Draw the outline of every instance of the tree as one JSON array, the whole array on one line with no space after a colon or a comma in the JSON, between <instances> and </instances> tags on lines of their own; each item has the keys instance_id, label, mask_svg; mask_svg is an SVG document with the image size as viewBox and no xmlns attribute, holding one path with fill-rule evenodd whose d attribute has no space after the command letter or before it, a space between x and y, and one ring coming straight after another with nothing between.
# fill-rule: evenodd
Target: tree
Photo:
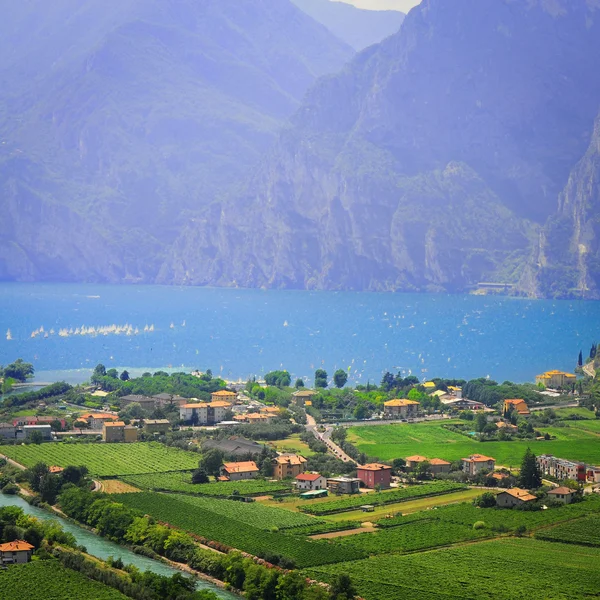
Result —
<instances>
[{"instance_id":1,"label":"tree","mask_svg":"<svg viewBox=\"0 0 600 600\"><path fill-rule=\"evenodd\" d=\"M479 412L477 415L476 420L476 431L481 432L483 432L487 423L487 418L483 412Z\"/></svg>"},{"instance_id":2,"label":"tree","mask_svg":"<svg viewBox=\"0 0 600 600\"><path fill-rule=\"evenodd\" d=\"M388 392L393 388L395 383L395 379L392 373L390 372L386 372L383 377L380 386L381 387L383 391Z\"/></svg>"},{"instance_id":3,"label":"tree","mask_svg":"<svg viewBox=\"0 0 600 600\"><path fill-rule=\"evenodd\" d=\"M496 497L494 493L490 492L486 492L474 499L474 505L481 508L490 508L496 506Z\"/></svg>"},{"instance_id":4,"label":"tree","mask_svg":"<svg viewBox=\"0 0 600 600\"><path fill-rule=\"evenodd\" d=\"M72 483L78 485L85 477L88 473L88 469L85 465L77 466L70 465L65 467L61 474L62 479L64 483Z\"/></svg>"},{"instance_id":5,"label":"tree","mask_svg":"<svg viewBox=\"0 0 600 600\"><path fill-rule=\"evenodd\" d=\"M339 426L334 428L331 434L331 439L340 446L345 442L347 435L347 429L341 426Z\"/></svg>"},{"instance_id":6,"label":"tree","mask_svg":"<svg viewBox=\"0 0 600 600\"><path fill-rule=\"evenodd\" d=\"M220 475L220 469L223 463L224 454L221 450L215 449L210 449L204 454L199 462L199 468L203 470L208 474L217 477Z\"/></svg>"},{"instance_id":7,"label":"tree","mask_svg":"<svg viewBox=\"0 0 600 600\"><path fill-rule=\"evenodd\" d=\"M106 376L114 379L118 379L118 372L116 369L112 368L113 369L109 369L106 373Z\"/></svg>"},{"instance_id":8,"label":"tree","mask_svg":"<svg viewBox=\"0 0 600 600\"><path fill-rule=\"evenodd\" d=\"M519 478L519 485L524 488L529 489L535 489L540 487L542 483L542 477L536 461L536 457L529 448L527 448L521 466Z\"/></svg>"},{"instance_id":9,"label":"tree","mask_svg":"<svg viewBox=\"0 0 600 600\"><path fill-rule=\"evenodd\" d=\"M414 470L415 475L416 479L421 480L429 479L431 475L430 471L431 465L429 461L423 461L418 463Z\"/></svg>"},{"instance_id":10,"label":"tree","mask_svg":"<svg viewBox=\"0 0 600 600\"><path fill-rule=\"evenodd\" d=\"M98 364L95 368L93 373L93 377L102 377L106 376L106 369L104 365L102 364Z\"/></svg>"},{"instance_id":11,"label":"tree","mask_svg":"<svg viewBox=\"0 0 600 600\"><path fill-rule=\"evenodd\" d=\"M305 385L303 379L299 378L298 378L295 383L295 387L296 389L305 387Z\"/></svg>"},{"instance_id":12,"label":"tree","mask_svg":"<svg viewBox=\"0 0 600 600\"><path fill-rule=\"evenodd\" d=\"M357 593L355 588L351 581L350 576L346 573L338 573L330 585L330 600L350 600L354 599Z\"/></svg>"},{"instance_id":13,"label":"tree","mask_svg":"<svg viewBox=\"0 0 600 600\"><path fill-rule=\"evenodd\" d=\"M209 482L209 478L205 470L200 467L193 472L191 480L191 484L204 484Z\"/></svg>"},{"instance_id":14,"label":"tree","mask_svg":"<svg viewBox=\"0 0 600 600\"><path fill-rule=\"evenodd\" d=\"M336 387L339 388L343 388L346 384L348 379L348 375L347 374L344 370L340 369L339 369L335 371L334 376L334 382Z\"/></svg>"},{"instance_id":15,"label":"tree","mask_svg":"<svg viewBox=\"0 0 600 600\"><path fill-rule=\"evenodd\" d=\"M270 386L275 386L281 388L290 386L291 382L291 377L288 371L283 370L279 370L270 372L265 375L265 382Z\"/></svg>"},{"instance_id":16,"label":"tree","mask_svg":"<svg viewBox=\"0 0 600 600\"><path fill-rule=\"evenodd\" d=\"M43 434L39 431L33 431L29 437L29 440L33 443L37 445L40 445L43 441Z\"/></svg>"},{"instance_id":17,"label":"tree","mask_svg":"<svg viewBox=\"0 0 600 600\"><path fill-rule=\"evenodd\" d=\"M49 468L45 463L39 462L26 472L26 475L31 487L34 492L39 492L42 479L50 473Z\"/></svg>"},{"instance_id":18,"label":"tree","mask_svg":"<svg viewBox=\"0 0 600 600\"><path fill-rule=\"evenodd\" d=\"M279 583L277 587L278 597L281 600L297 600L303 597L306 586L306 580L296 571L292 571L280 577Z\"/></svg>"},{"instance_id":19,"label":"tree","mask_svg":"<svg viewBox=\"0 0 600 600\"><path fill-rule=\"evenodd\" d=\"M327 383L328 376L326 371L322 369L316 369L314 378L315 382L315 388L326 388L328 385L328 381Z\"/></svg>"},{"instance_id":20,"label":"tree","mask_svg":"<svg viewBox=\"0 0 600 600\"><path fill-rule=\"evenodd\" d=\"M34 366L30 363L26 363L20 358L15 361L15 362L8 365L4 368L2 374L4 378L10 378L20 382L25 382L27 378L33 376L34 372Z\"/></svg>"},{"instance_id":21,"label":"tree","mask_svg":"<svg viewBox=\"0 0 600 600\"><path fill-rule=\"evenodd\" d=\"M582 367L583 365L582 351L580 350L578 358L578 363L577 363L579 367Z\"/></svg>"},{"instance_id":22,"label":"tree","mask_svg":"<svg viewBox=\"0 0 600 600\"><path fill-rule=\"evenodd\" d=\"M120 375L120 380L124 381L128 381L130 378L129 374L127 370L124 370Z\"/></svg>"}]
</instances>

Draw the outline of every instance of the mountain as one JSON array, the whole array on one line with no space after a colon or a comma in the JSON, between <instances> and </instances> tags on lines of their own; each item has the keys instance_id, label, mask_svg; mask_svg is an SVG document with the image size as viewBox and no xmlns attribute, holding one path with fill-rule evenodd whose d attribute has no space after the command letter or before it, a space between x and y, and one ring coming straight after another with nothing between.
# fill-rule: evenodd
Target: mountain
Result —
<instances>
[{"instance_id":1,"label":"mountain","mask_svg":"<svg viewBox=\"0 0 600 600\"><path fill-rule=\"evenodd\" d=\"M554 297L579 297L600 299L600 115L598 115L593 135L588 150L571 172L567 185L560 196L557 214L551 217L540 234L539 243L536 248L536 255L532 267L526 274L524 284L533 286L533 294Z\"/></svg>"},{"instance_id":2,"label":"mountain","mask_svg":"<svg viewBox=\"0 0 600 600\"><path fill-rule=\"evenodd\" d=\"M280 136L274 149L240 193L186 225L160 270L159 282L331 289L462 291L481 282L520 283L543 224L556 212L557 200L575 166L590 143L600 99L600 79L595 75L600 57L600 14L597 1L427 0L409 12L399 33L364 51L338 74L320 79Z\"/></svg>"},{"instance_id":3,"label":"mountain","mask_svg":"<svg viewBox=\"0 0 600 600\"><path fill-rule=\"evenodd\" d=\"M292 0L301 10L326 27L335 35L358 51L362 50L371 45L378 43L398 31L405 17L404 12L388 10L383 11L359 9L349 4L328 0Z\"/></svg>"},{"instance_id":4,"label":"mountain","mask_svg":"<svg viewBox=\"0 0 600 600\"><path fill-rule=\"evenodd\" d=\"M105 0L25 0L0 6L0 205L4 225L0 234L0 280L153 281L169 246L192 216L236 187L273 143L283 123L298 108L306 91L319 76L339 70L354 54L353 50L287 0L120 0L107 8Z\"/></svg>"}]
</instances>

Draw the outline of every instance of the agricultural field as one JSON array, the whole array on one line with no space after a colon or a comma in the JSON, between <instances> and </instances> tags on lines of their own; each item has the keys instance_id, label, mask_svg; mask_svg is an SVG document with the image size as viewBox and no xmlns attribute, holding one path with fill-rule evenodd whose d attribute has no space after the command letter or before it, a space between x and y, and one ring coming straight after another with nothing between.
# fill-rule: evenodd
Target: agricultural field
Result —
<instances>
[{"instance_id":1,"label":"agricultural field","mask_svg":"<svg viewBox=\"0 0 600 600\"><path fill-rule=\"evenodd\" d=\"M167 491L198 495L218 497L226 497L237 491L244 496L271 494L283 491L287 491L291 488L288 483L279 481L275 482L256 480L219 482L202 484L191 484L191 473L158 473L156 474L142 474L121 477L124 481L138 488L157 491Z\"/></svg>"},{"instance_id":2,"label":"agricultural field","mask_svg":"<svg viewBox=\"0 0 600 600\"><path fill-rule=\"evenodd\" d=\"M337 546L325 541L319 541L274 531L268 531L245 523L242 512L245 507L242 503L223 500L217 501L233 503L232 513L239 511L237 518L205 510L201 510L193 503L200 498L153 493L122 494L115 497L118 501L152 516L160 521L165 522L199 536L259 556L267 554L283 556L300 568L324 564L341 562L364 557L364 553L353 548ZM253 503L250 507L258 505Z\"/></svg>"},{"instance_id":3,"label":"agricultural field","mask_svg":"<svg viewBox=\"0 0 600 600\"><path fill-rule=\"evenodd\" d=\"M335 543L352 547L372 555L417 551L460 542L485 538L494 535L487 529L476 530L471 526L437 520L419 520L415 519L412 523L371 533L365 533L337 539Z\"/></svg>"},{"instance_id":4,"label":"agricultural field","mask_svg":"<svg viewBox=\"0 0 600 600\"><path fill-rule=\"evenodd\" d=\"M348 429L348 440L368 455L377 457L381 460L389 460L406 457L414 454L454 461L475 453L479 453L494 457L498 465L514 467L519 465L528 446L537 455L548 453L562 458L585 461L593 464L600 463L600 447L597 436L590 430L588 435L582 435L582 429L596 427L595 421L568 421L569 426L577 423L577 427L551 428L541 428L542 432L549 431L552 435L560 431L560 440L518 440L506 442L481 442L443 428L439 422L434 422L352 427Z\"/></svg>"},{"instance_id":5,"label":"agricultural field","mask_svg":"<svg viewBox=\"0 0 600 600\"><path fill-rule=\"evenodd\" d=\"M278 451L283 453L287 452L292 453L297 453L307 457L311 456L315 454L306 443L300 440L300 434L294 434L285 439L272 442L268 444Z\"/></svg>"},{"instance_id":6,"label":"agricultural field","mask_svg":"<svg viewBox=\"0 0 600 600\"><path fill-rule=\"evenodd\" d=\"M127 597L116 590L96 581L91 580L80 573L64 567L56 560L35 561L26 564L9 566L7 570L0 570L0 599L16 599L57 600L70 600L87 598L97 600L127 600Z\"/></svg>"},{"instance_id":7,"label":"agricultural field","mask_svg":"<svg viewBox=\"0 0 600 600\"><path fill-rule=\"evenodd\" d=\"M543 540L590 546L595 546L600 547L600 514L598 515L591 515L579 520L561 524L555 527L538 532L535 537Z\"/></svg>"},{"instance_id":8,"label":"agricultural field","mask_svg":"<svg viewBox=\"0 0 600 600\"><path fill-rule=\"evenodd\" d=\"M440 481L403 488L394 489L384 492L364 494L341 498L317 504L305 504L298 507L301 511L316 515L332 514L352 510L367 504L378 506L402 502L417 498L444 494L467 489L466 485L449 482Z\"/></svg>"},{"instance_id":9,"label":"agricultural field","mask_svg":"<svg viewBox=\"0 0 600 600\"><path fill-rule=\"evenodd\" d=\"M93 476L105 477L145 473L157 473L171 471L189 470L197 468L200 455L175 448L167 447L157 442L122 444L88 443L76 444L57 442L38 445L0 446L0 453L30 468L39 462L57 466L86 465Z\"/></svg>"},{"instance_id":10,"label":"agricultural field","mask_svg":"<svg viewBox=\"0 0 600 600\"><path fill-rule=\"evenodd\" d=\"M545 600L551 598L587 598L596 597L600 588L600 549L547 542L526 538L505 538L421 553L402 555L385 555L354 562L308 569L303 572L306 576L328 582L341 571L350 573L360 595L367 600L396 600L400 598L415 600L446 600L454 598L513 600L518 597L533 600Z\"/></svg>"}]
</instances>

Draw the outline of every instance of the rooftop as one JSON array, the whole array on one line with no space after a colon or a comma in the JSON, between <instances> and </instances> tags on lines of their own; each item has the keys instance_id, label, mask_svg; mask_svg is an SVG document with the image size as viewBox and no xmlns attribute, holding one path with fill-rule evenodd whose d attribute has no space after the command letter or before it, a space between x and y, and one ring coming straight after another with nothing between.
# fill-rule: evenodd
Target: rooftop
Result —
<instances>
[{"instance_id":1,"label":"rooftop","mask_svg":"<svg viewBox=\"0 0 600 600\"><path fill-rule=\"evenodd\" d=\"M303 456L294 454L282 454L274 459L278 464L301 465L307 462L307 461Z\"/></svg>"},{"instance_id":2,"label":"rooftop","mask_svg":"<svg viewBox=\"0 0 600 600\"><path fill-rule=\"evenodd\" d=\"M573 490L564 486L562 486L548 491L548 494L561 494L563 495L575 493L575 490Z\"/></svg>"},{"instance_id":3,"label":"rooftop","mask_svg":"<svg viewBox=\"0 0 600 600\"><path fill-rule=\"evenodd\" d=\"M104 423L104 427L108 428L111 427L125 427L125 423L121 421L113 421L115 422L110 422Z\"/></svg>"},{"instance_id":4,"label":"rooftop","mask_svg":"<svg viewBox=\"0 0 600 600\"><path fill-rule=\"evenodd\" d=\"M228 390L220 390L212 393L211 396L227 397L236 396L236 393Z\"/></svg>"},{"instance_id":5,"label":"rooftop","mask_svg":"<svg viewBox=\"0 0 600 600\"><path fill-rule=\"evenodd\" d=\"M25 541L21 540L16 540L11 542L0 544L0 552L5 552L26 551L33 550L34 546Z\"/></svg>"},{"instance_id":6,"label":"rooftop","mask_svg":"<svg viewBox=\"0 0 600 600\"><path fill-rule=\"evenodd\" d=\"M461 459L464 461L471 462L486 462L491 461L495 462L495 459L491 457L486 457L488 456L478 454L474 454L474 455L469 456L469 458L465 458Z\"/></svg>"},{"instance_id":7,"label":"rooftop","mask_svg":"<svg viewBox=\"0 0 600 600\"><path fill-rule=\"evenodd\" d=\"M530 501L538 499L528 491L520 488L510 488L500 493L506 493L514 497L524 501Z\"/></svg>"},{"instance_id":8,"label":"rooftop","mask_svg":"<svg viewBox=\"0 0 600 600\"><path fill-rule=\"evenodd\" d=\"M240 462L223 463L223 469L229 473L237 473L254 472L258 472L259 469L254 461L246 461Z\"/></svg>"},{"instance_id":9,"label":"rooftop","mask_svg":"<svg viewBox=\"0 0 600 600\"><path fill-rule=\"evenodd\" d=\"M370 463L372 464L368 464L361 466L357 466L357 469L361 470L376 471L387 470L391 470L392 467L389 466L384 464L374 463Z\"/></svg>"},{"instance_id":10,"label":"rooftop","mask_svg":"<svg viewBox=\"0 0 600 600\"><path fill-rule=\"evenodd\" d=\"M398 407L415 405L419 405L419 402L411 400L401 399L395 399L388 401L384 402L384 406L389 407Z\"/></svg>"},{"instance_id":11,"label":"rooftop","mask_svg":"<svg viewBox=\"0 0 600 600\"><path fill-rule=\"evenodd\" d=\"M322 475L318 473L304 473L297 476L296 475L296 480L301 481L315 481L322 477Z\"/></svg>"},{"instance_id":12,"label":"rooftop","mask_svg":"<svg viewBox=\"0 0 600 600\"><path fill-rule=\"evenodd\" d=\"M429 460L425 457L420 455L412 455L414 456L406 457L405 461L415 462L421 462Z\"/></svg>"},{"instance_id":13,"label":"rooftop","mask_svg":"<svg viewBox=\"0 0 600 600\"><path fill-rule=\"evenodd\" d=\"M444 459L434 458L429 461L429 463L432 465L436 465L440 466L445 465L451 465L451 462L443 460Z\"/></svg>"}]
</instances>

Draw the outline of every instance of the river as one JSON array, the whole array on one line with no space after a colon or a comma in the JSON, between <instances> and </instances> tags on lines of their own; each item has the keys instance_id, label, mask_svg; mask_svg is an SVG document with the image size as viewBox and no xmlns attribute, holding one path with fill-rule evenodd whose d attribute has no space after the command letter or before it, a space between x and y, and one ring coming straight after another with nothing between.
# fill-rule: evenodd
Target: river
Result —
<instances>
[{"instance_id":1,"label":"river","mask_svg":"<svg viewBox=\"0 0 600 600\"><path fill-rule=\"evenodd\" d=\"M105 560L110 556L121 559L126 564L133 564L142 571L148 570L161 575L168 576L181 572L163 563L134 553L128 549L105 539L73 523L39 508L31 506L19 496L0 494L0 507L7 506L19 506L24 512L41 520L59 521L63 529L73 535L76 539L78 544L86 547L88 553L100 559ZM232 600L240 597L222 589L206 581L197 579L197 590L210 590L217 594L220 598Z\"/></svg>"}]
</instances>

